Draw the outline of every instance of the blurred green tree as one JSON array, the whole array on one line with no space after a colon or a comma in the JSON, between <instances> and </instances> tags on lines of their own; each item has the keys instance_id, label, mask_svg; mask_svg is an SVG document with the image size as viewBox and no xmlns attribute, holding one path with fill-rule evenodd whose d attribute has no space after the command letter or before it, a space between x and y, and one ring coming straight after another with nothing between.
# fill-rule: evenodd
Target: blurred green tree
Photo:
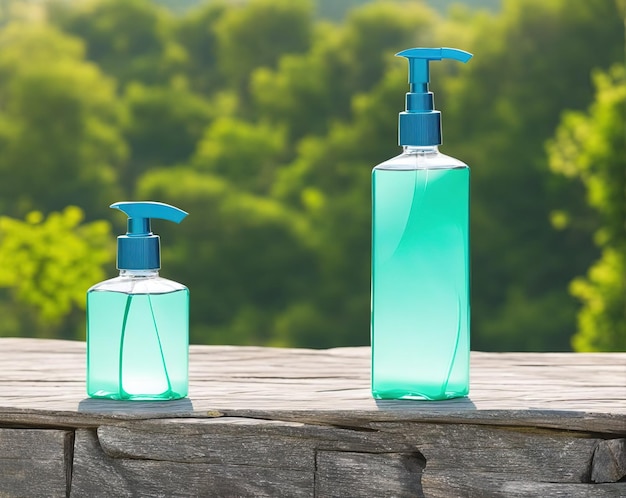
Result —
<instances>
[{"instance_id":1,"label":"blurred green tree","mask_svg":"<svg viewBox=\"0 0 626 498\"><path fill-rule=\"evenodd\" d=\"M473 348L493 350L568 350L578 305L566 287L600 255L591 238L599 223L608 224L603 210L585 199L585 184L550 172L544 144L553 135L564 109L586 109L592 98L591 71L624 59L623 18L615 2L604 0L505 1L502 12L493 15L455 7L445 19L421 2L373 2L352 11L340 25L315 21L312 1L265 0L208 2L178 18L146 0L98 0L84 4L58 1L48 8L50 23L68 33L63 34L41 21L0 27L0 211L18 219L35 209L45 213L73 204L81 206L88 220L107 217L122 231L122 222L105 207L122 196L171 202L192 213L182 226L154 226L163 237L164 275L189 284L192 292L192 341L314 346L368 344L369 314L370 174L373 165L396 154L397 113L403 109L407 66L392 53L411 46L458 46L477 54L468 66L444 63L433 65L431 86L444 116L444 152L464 160L472 167ZM572 287L590 310L600 292L622 292L613 276L623 263L618 249L608 243L599 247L605 255L598 268ZM37 315L7 287L0 291L0 308L9 310L3 330L27 330ZM605 348L607 343L580 332L576 348ZM79 324L79 306L73 305L67 323ZM595 116L593 109L587 118L615 124L612 119ZM590 144L579 142L584 156Z\"/></svg>"},{"instance_id":2,"label":"blurred green tree","mask_svg":"<svg viewBox=\"0 0 626 498\"><path fill-rule=\"evenodd\" d=\"M351 13L343 26L318 23L313 45L308 53L299 55L286 55L280 59L278 68L261 67L252 76L251 86L255 108L258 115L273 123L286 123L289 142L295 143L306 135L325 135L334 120L346 120L350 117L351 102L355 95L369 91L378 83L388 69L392 54L409 46L430 45L432 40L430 27L438 20L432 11L420 4L373 3Z\"/></svg>"},{"instance_id":3,"label":"blurred green tree","mask_svg":"<svg viewBox=\"0 0 626 498\"><path fill-rule=\"evenodd\" d=\"M148 0L102 0L78 4L55 1L48 8L50 21L66 32L79 37L83 40L87 49L87 57L96 63L107 74L116 78L122 86L132 81L138 81L142 83L163 85L169 83L183 72L187 59L186 51L174 39L174 21L168 11L155 5Z\"/></svg>"},{"instance_id":4,"label":"blurred green tree","mask_svg":"<svg viewBox=\"0 0 626 498\"><path fill-rule=\"evenodd\" d=\"M249 92L248 87L250 76L255 69L261 67L275 67L281 57L290 53L302 53L308 50L312 41L312 4L307 0L295 2L288 0L252 0L244 5L231 6L217 20L215 27L215 34L217 38L217 65L231 87L235 89L241 101L241 112L244 116L248 114L247 108Z\"/></svg>"},{"instance_id":5,"label":"blurred green tree","mask_svg":"<svg viewBox=\"0 0 626 498\"><path fill-rule=\"evenodd\" d=\"M406 69L398 67L388 72L380 83L369 92L353 98L352 121L334 124L325 137L308 137L300 143L297 160L280 171L273 193L276 198L302 212L312 227L308 239L316 253L317 282L306 303L295 301L289 311L277 318L277 334L287 337L297 346L314 346L365 345L369 343L369 329L370 229L371 221L370 194L371 170L378 163L400 152L396 142L397 114L389 111L389 101L402 106L403 91L406 87Z\"/></svg>"},{"instance_id":6,"label":"blurred green tree","mask_svg":"<svg viewBox=\"0 0 626 498\"><path fill-rule=\"evenodd\" d=\"M163 275L185 283L189 287L191 295L191 341L198 342L241 344L266 344L272 342L274 333L273 320L293 299L304 299L311 293L311 281L315 274L315 262L312 252L303 241L309 230L307 220L286 208L276 201L243 191L220 177L186 168L172 168L152 171L140 178L138 197L159 199L187 210L191 215L178 227L155 221L153 230L161 235L163 251Z\"/></svg>"},{"instance_id":7,"label":"blurred green tree","mask_svg":"<svg viewBox=\"0 0 626 498\"><path fill-rule=\"evenodd\" d=\"M289 308L277 316L274 326L280 343L311 347L369 344L369 285L370 175L373 165L399 152L396 142L397 113L401 108L406 87L406 70L392 70L401 66L392 57L393 53L409 46L432 43L428 26L435 22L435 14L423 5L376 3L351 12L343 26L320 25L313 47L307 54L282 57L278 69L259 68L253 75L252 86L257 113L276 125L284 125L288 134L287 143L293 146L293 161L279 170L272 191L273 197L301 212L312 224L308 239L315 251L316 283L306 299L294 299Z\"/></svg>"},{"instance_id":8,"label":"blurred green tree","mask_svg":"<svg viewBox=\"0 0 626 498\"><path fill-rule=\"evenodd\" d=\"M581 215L587 211L581 186L553 176L549 169L544 144L553 134L563 109L583 109L591 102L593 92L589 74L594 67L604 68L624 59L624 23L616 2L603 0L504 1L502 14L494 17L480 16L469 23L475 35L466 48L477 55L464 69L462 78L443 78L442 92L437 94L444 117L444 151L467 162L472 168L472 280L473 348L492 350L569 350L578 305L567 292L568 281L581 273L598 254L589 237L589 226L571 225L560 231L553 230L549 214L558 207Z\"/></svg>"},{"instance_id":9,"label":"blurred green tree","mask_svg":"<svg viewBox=\"0 0 626 498\"><path fill-rule=\"evenodd\" d=\"M596 97L588 112L570 112L565 114L557 131L555 140L549 144L550 164L553 171L582 182L586 188L588 204L599 212L601 223L594 235L595 242L602 250L601 258L592 265L586 278L577 277L570 286L571 293L583 302L583 307L578 316L578 330L573 339L574 348L579 351L626 351L626 68L622 65L616 65L608 73L595 73Z\"/></svg>"},{"instance_id":10,"label":"blurred green tree","mask_svg":"<svg viewBox=\"0 0 626 498\"><path fill-rule=\"evenodd\" d=\"M123 126L124 136L128 143L130 152L128 164L123 173L122 184L127 195L134 193L136 181L143 173L154 167L179 164L187 162L195 151L197 144L213 117L213 111L208 101L182 87L145 86L140 83L134 82L127 85L122 101L128 113Z\"/></svg>"},{"instance_id":11,"label":"blurred green tree","mask_svg":"<svg viewBox=\"0 0 626 498\"><path fill-rule=\"evenodd\" d=\"M220 19L229 8L226 2L213 1L205 3L198 8L192 10L177 21L175 28L175 36L178 42L184 47L188 54L188 58L185 68L185 73L189 81L191 90L207 95L218 91L226 87L226 77L219 71L218 64L219 41L216 32L216 28Z\"/></svg>"},{"instance_id":12,"label":"blurred green tree","mask_svg":"<svg viewBox=\"0 0 626 498\"><path fill-rule=\"evenodd\" d=\"M0 267L0 308L3 314L3 319L0 324L0 335L26 335L36 337L59 337L69 339L83 339L84 333L85 291L93 284L104 279L103 265L112 263L114 253L109 222L99 221L81 224L85 214L78 208L70 205L61 212L53 212L45 220L41 212L35 211L29 213L24 221L4 216L0 217L0 259L3 263Z\"/></svg>"},{"instance_id":13,"label":"blurred green tree","mask_svg":"<svg viewBox=\"0 0 626 498\"><path fill-rule=\"evenodd\" d=\"M263 124L256 124L228 117L222 117L217 119L207 128L204 136L198 144L197 150L190 163L199 171L205 171L224 179L241 189L267 196L274 182L277 170L286 147L284 129Z\"/></svg>"},{"instance_id":14,"label":"blurred green tree","mask_svg":"<svg viewBox=\"0 0 626 498\"><path fill-rule=\"evenodd\" d=\"M60 210L69 204L80 205L88 219L102 217L108 205L119 196L118 176L126 154L126 147L119 134L120 109L115 97L113 83L100 72L97 67L84 61L82 44L78 39L62 34L52 27L35 24L14 24L0 30L0 103L0 212L20 218L32 210L50 211Z\"/></svg>"}]
</instances>

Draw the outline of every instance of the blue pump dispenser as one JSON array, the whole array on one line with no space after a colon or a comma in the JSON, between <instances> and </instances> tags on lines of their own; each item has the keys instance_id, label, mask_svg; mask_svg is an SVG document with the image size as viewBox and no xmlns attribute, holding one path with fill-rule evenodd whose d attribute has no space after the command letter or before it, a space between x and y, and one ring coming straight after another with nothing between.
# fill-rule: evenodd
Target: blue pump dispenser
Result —
<instances>
[{"instance_id":1,"label":"blue pump dispenser","mask_svg":"<svg viewBox=\"0 0 626 498\"><path fill-rule=\"evenodd\" d=\"M154 218L168 220L179 224L189 213L164 203L145 201L143 202L120 202L114 203L110 207L124 212L128 217L128 224L127 233L118 237L117 268L121 270L147 270L160 268L160 237L151 232L150 220Z\"/></svg>"},{"instance_id":2,"label":"blue pump dispenser","mask_svg":"<svg viewBox=\"0 0 626 498\"><path fill-rule=\"evenodd\" d=\"M406 57L409 63L409 76L410 92L406 94L406 111L399 114L399 146L430 146L442 144L441 121L441 113L434 109L434 93L429 92L428 85L430 79L429 72L429 62L450 59L466 63L473 55L462 50L451 48L413 48L398 52L395 56Z\"/></svg>"}]
</instances>

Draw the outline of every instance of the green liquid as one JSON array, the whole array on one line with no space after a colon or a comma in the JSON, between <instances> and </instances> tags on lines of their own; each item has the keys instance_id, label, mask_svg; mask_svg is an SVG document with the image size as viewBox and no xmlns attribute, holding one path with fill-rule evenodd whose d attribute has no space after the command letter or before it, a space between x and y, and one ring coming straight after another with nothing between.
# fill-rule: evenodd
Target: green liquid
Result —
<instances>
[{"instance_id":1,"label":"green liquid","mask_svg":"<svg viewBox=\"0 0 626 498\"><path fill-rule=\"evenodd\" d=\"M372 316L372 393L376 399L444 399L466 395L469 390L469 280L468 229L469 168L456 169L373 170Z\"/></svg>"},{"instance_id":2,"label":"green liquid","mask_svg":"<svg viewBox=\"0 0 626 498\"><path fill-rule=\"evenodd\" d=\"M88 337L87 364L87 389L89 396L99 398L148 400L153 399L175 399L185 397L188 391L188 289L160 294L130 294L108 291L89 291L87 298L88 319L87 330Z\"/></svg>"}]
</instances>

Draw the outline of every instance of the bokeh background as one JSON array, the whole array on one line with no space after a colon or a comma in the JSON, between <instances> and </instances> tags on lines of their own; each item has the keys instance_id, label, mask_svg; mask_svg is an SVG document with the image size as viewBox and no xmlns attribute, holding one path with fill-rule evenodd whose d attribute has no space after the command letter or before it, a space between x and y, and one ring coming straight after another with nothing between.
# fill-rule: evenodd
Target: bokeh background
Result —
<instances>
[{"instance_id":1,"label":"bokeh background","mask_svg":"<svg viewBox=\"0 0 626 498\"><path fill-rule=\"evenodd\" d=\"M119 200L159 200L191 212L181 226L155 221L153 227L163 240L163 276L185 283L191 290L191 339L192 343L325 347L369 344L370 178L372 166L397 154L397 115L404 107L407 63L393 54L413 46L451 46L475 53L468 65L448 61L432 65L432 85L438 109L443 110L444 153L463 159L472 167L472 349L494 351L626 350L626 151L625 0L486 0L446 1L290 0L210 1L176 0L0 1L0 335L85 339L85 290L115 273L115 236L125 232L125 216L107 207Z\"/></svg>"}]
</instances>

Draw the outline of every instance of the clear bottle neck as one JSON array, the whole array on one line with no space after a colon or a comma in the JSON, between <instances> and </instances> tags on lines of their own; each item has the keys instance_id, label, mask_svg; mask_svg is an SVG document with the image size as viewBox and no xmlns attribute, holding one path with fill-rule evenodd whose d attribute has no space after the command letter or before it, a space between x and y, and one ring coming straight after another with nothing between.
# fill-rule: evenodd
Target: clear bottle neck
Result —
<instances>
[{"instance_id":1,"label":"clear bottle neck","mask_svg":"<svg viewBox=\"0 0 626 498\"><path fill-rule=\"evenodd\" d=\"M130 278L154 278L159 276L159 269L139 270L135 270L121 269L119 277Z\"/></svg>"},{"instance_id":2,"label":"clear bottle neck","mask_svg":"<svg viewBox=\"0 0 626 498\"><path fill-rule=\"evenodd\" d=\"M422 155L439 154L438 146L435 145L431 146L424 146L404 145L403 148L403 154L417 154Z\"/></svg>"}]
</instances>

